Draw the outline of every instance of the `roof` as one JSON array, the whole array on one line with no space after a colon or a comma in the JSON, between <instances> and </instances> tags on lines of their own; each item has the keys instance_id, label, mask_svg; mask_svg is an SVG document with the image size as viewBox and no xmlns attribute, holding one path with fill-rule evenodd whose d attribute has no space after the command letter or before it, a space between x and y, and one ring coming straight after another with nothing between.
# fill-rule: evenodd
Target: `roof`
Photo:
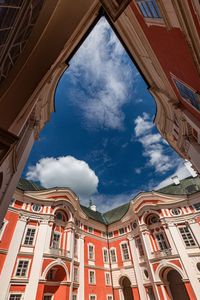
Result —
<instances>
[{"instance_id":1,"label":"roof","mask_svg":"<svg viewBox=\"0 0 200 300\"><path fill-rule=\"evenodd\" d=\"M122 205L118 207L104 213L102 213L98 211L94 211L89 208L84 206L85 205L80 205L81 208L86 215L90 218L96 221L106 225L109 225L118 221L126 214L130 206L130 202L127 203ZM192 178L194 177L188 177L188 178L181 180L179 185L171 184L156 191L163 194L180 195L189 195L194 193L198 191L200 191L200 177ZM44 190L45 188L34 182L21 178L17 186L18 189L25 191L37 191Z\"/></svg>"},{"instance_id":2,"label":"roof","mask_svg":"<svg viewBox=\"0 0 200 300\"><path fill-rule=\"evenodd\" d=\"M178 195L188 195L198 192L196 191L200 191L200 177L194 177L196 178L190 177L181 180L179 185L172 184L157 190L157 192L165 194Z\"/></svg>"},{"instance_id":3,"label":"roof","mask_svg":"<svg viewBox=\"0 0 200 300\"><path fill-rule=\"evenodd\" d=\"M45 188L34 182L29 180L27 180L23 178L22 177L19 181L18 186L17 184L17 188L23 191L37 191L44 190Z\"/></svg>"}]
</instances>

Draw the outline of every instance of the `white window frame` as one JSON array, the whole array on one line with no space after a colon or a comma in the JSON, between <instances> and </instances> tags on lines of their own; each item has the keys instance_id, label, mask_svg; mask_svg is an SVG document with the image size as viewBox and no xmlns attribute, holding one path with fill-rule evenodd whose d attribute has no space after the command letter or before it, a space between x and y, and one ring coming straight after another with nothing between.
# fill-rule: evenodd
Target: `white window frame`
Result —
<instances>
[{"instance_id":1,"label":"white window frame","mask_svg":"<svg viewBox=\"0 0 200 300\"><path fill-rule=\"evenodd\" d=\"M180 234L184 244L186 248L190 248L197 247L197 243L192 231L189 225L180 225L178 226L179 232ZM187 237L187 240L185 240L180 230L182 228L187 228L189 232L186 234L190 234L193 242L194 242L194 245L187 245L185 241L189 241L187 242L191 243L190 239Z\"/></svg>"},{"instance_id":2,"label":"white window frame","mask_svg":"<svg viewBox=\"0 0 200 300\"><path fill-rule=\"evenodd\" d=\"M23 296L24 294L20 292L13 292L15 291L9 293L9 295L8 300L10 300L10 297L13 295L20 295L21 297L21 299L20 300L24 299L23 298Z\"/></svg>"},{"instance_id":3,"label":"white window frame","mask_svg":"<svg viewBox=\"0 0 200 300\"><path fill-rule=\"evenodd\" d=\"M107 238L107 234L106 231L102 231L101 234L101 235L103 238Z\"/></svg>"},{"instance_id":4,"label":"white window frame","mask_svg":"<svg viewBox=\"0 0 200 300\"><path fill-rule=\"evenodd\" d=\"M92 297L96 297L93 299L97 300L97 298L96 294L89 294L89 300L93 300Z\"/></svg>"},{"instance_id":5,"label":"white window frame","mask_svg":"<svg viewBox=\"0 0 200 300\"><path fill-rule=\"evenodd\" d=\"M56 249L60 249L61 241L61 233L57 231L53 231L52 235L51 248ZM53 242L54 242L53 238L54 234L59 235L59 238L58 247L54 247Z\"/></svg>"},{"instance_id":6,"label":"white window frame","mask_svg":"<svg viewBox=\"0 0 200 300\"><path fill-rule=\"evenodd\" d=\"M118 233L120 235L126 234L125 233L125 228L121 227L123 228L119 228ZM122 230L124 232L119 232Z\"/></svg>"},{"instance_id":7,"label":"white window frame","mask_svg":"<svg viewBox=\"0 0 200 300\"><path fill-rule=\"evenodd\" d=\"M110 272L105 272L105 285L107 286L111 286L112 284L111 280L111 276ZM109 278L109 282L107 282L107 274Z\"/></svg>"},{"instance_id":8,"label":"white window frame","mask_svg":"<svg viewBox=\"0 0 200 300\"><path fill-rule=\"evenodd\" d=\"M108 238L113 238L114 234L112 230L111 232L108 232Z\"/></svg>"},{"instance_id":9,"label":"white window frame","mask_svg":"<svg viewBox=\"0 0 200 300\"><path fill-rule=\"evenodd\" d=\"M4 219L3 221L2 228L0 230L0 242L4 234L5 229L8 223L8 220Z\"/></svg>"},{"instance_id":10,"label":"white window frame","mask_svg":"<svg viewBox=\"0 0 200 300\"><path fill-rule=\"evenodd\" d=\"M35 243L37 232L37 227L33 226L27 226L24 236L23 241L22 245L23 243L23 246L30 247L35 245ZM26 234L27 236L28 229L35 229L35 235L34 233L33 243L31 244L25 244Z\"/></svg>"},{"instance_id":11,"label":"white window frame","mask_svg":"<svg viewBox=\"0 0 200 300\"><path fill-rule=\"evenodd\" d=\"M28 278L29 271L30 267L30 259L22 258L18 258L16 264L16 266L14 272L14 278ZM28 263L25 276L22 276L16 275L18 267L20 261L27 261Z\"/></svg>"},{"instance_id":12,"label":"white window frame","mask_svg":"<svg viewBox=\"0 0 200 300\"><path fill-rule=\"evenodd\" d=\"M36 213L40 213L42 209L42 205L41 205L37 203L33 203L32 202L31 207L32 212ZM40 209L35 211L33 208L34 206L38 206L39 208Z\"/></svg>"},{"instance_id":13,"label":"white window frame","mask_svg":"<svg viewBox=\"0 0 200 300\"><path fill-rule=\"evenodd\" d=\"M74 282L78 283L79 281L79 268L75 266L74 267L74 272L73 276Z\"/></svg>"},{"instance_id":14,"label":"white window frame","mask_svg":"<svg viewBox=\"0 0 200 300\"><path fill-rule=\"evenodd\" d=\"M88 283L91 285L96 285L96 271L94 270L89 269L88 272ZM90 281L91 277L90 278L90 273L94 273L94 282L92 282Z\"/></svg>"},{"instance_id":15,"label":"white window frame","mask_svg":"<svg viewBox=\"0 0 200 300\"><path fill-rule=\"evenodd\" d=\"M110 250L110 259L111 263L115 264L115 262L116 264L118 260L117 257L117 252L115 247L111 247ZM114 250L115 254L115 260L117 261L113 261L111 251Z\"/></svg>"},{"instance_id":16,"label":"white window frame","mask_svg":"<svg viewBox=\"0 0 200 300\"><path fill-rule=\"evenodd\" d=\"M43 300L44 300L44 297L47 296L51 296L51 300L55 299L54 298L54 294L50 293L45 293L43 296Z\"/></svg>"},{"instance_id":17,"label":"white window frame","mask_svg":"<svg viewBox=\"0 0 200 300\"><path fill-rule=\"evenodd\" d=\"M164 251L170 248L164 231L159 231L154 234L156 242L160 251ZM162 235L163 237L163 239L162 240L158 240L157 236L158 237L159 236ZM161 249L165 243L166 246L167 247L165 247L162 249ZM160 246L161 244L162 246L162 247Z\"/></svg>"},{"instance_id":18,"label":"white window frame","mask_svg":"<svg viewBox=\"0 0 200 300\"><path fill-rule=\"evenodd\" d=\"M109 253L108 248L104 247L102 248L103 262L106 264L110 263L109 262ZM106 255L107 259L106 261L105 258L104 251L108 252L107 253Z\"/></svg>"},{"instance_id":19,"label":"white window frame","mask_svg":"<svg viewBox=\"0 0 200 300\"><path fill-rule=\"evenodd\" d=\"M123 241L120 243L120 247L121 253L122 261L130 261L131 257L130 256L129 245L127 241ZM128 256L128 258L125 258L125 256L124 251L122 245L125 244L127 248Z\"/></svg>"},{"instance_id":20,"label":"white window frame","mask_svg":"<svg viewBox=\"0 0 200 300\"><path fill-rule=\"evenodd\" d=\"M198 100L200 99L200 96L197 90L196 90L192 87L183 81L179 78L175 76L175 75L171 73L171 76L175 87L177 91L180 96L180 98L182 98L187 104L198 112L200 112L200 110L195 107L191 102L187 100L188 99L182 96L180 91L177 85L176 86L176 81L180 82L180 83L188 89L195 95L197 95L199 99Z\"/></svg>"},{"instance_id":21,"label":"white window frame","mask_svg":"<svg viewBox=\"0 0 200 300\"><path fill-rule=\"evenodd\" d=\"M88 233L89 233L93 234L94 232L94 228L90 226L88 226Z\"/></svg>"},{"instance_id":22,"label":"white window frame","mask_svg":"<svg viewBox=\"0 0 200 300\"><path fill-rule=\"evenodd\" d=\"M107 300L113 300L113 295L109 294L111 295L106 295L106 300ZM110 298L111 299L109 299L109 298Z\"/></svg>"},{"instance_id":23,"label":"white window frame","mask_svg":"<svg viewBox=\"0 0 200 300\"><path fill-rule=\"evenodd\" d=\"M95 245L91 243L88 243L88 260L94 261L95 259ZM92 251L93 254L91 259L90 257L90 246L94 247L93 248L93 253Z\"/></svg>"}]
</instances>

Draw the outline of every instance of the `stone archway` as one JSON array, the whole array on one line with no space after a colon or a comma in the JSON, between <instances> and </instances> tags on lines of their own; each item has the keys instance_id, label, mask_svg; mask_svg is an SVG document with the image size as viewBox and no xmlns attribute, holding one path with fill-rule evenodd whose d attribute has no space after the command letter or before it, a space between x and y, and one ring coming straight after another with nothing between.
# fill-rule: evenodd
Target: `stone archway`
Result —
<instances>
[{"instance_id":1,"label":"stone archway","mask_svg":"<svg viewBox=\"0 0 200 300\"><path fill-rule=\"evenodd\" d=\"M181 275L175 270L170 270L167 275L168 286L170 290L172 297L173 300L190 300L189 296L185 287L184 283L183 283Z\"/></svg>"},{"instance_id":2,"label":"stone archway","mask_svg":"<svg viewBox=\"0 0 200 300\"><path fill-rule=\"evenodd\" d=\"M123 299L124 300L134 300L133 294L132 291L131 283L128 277L125 276L121 278L120 283L122 289Z\"/></svg>"},{"instance_id":3,"label":"stone archway","mask_svg":"<svg viewBox=\"0 0 200 300\"><path fill-rule=\"evenodd\" d=\"M181 275L177 270L171 268L167 268L163 273L163 281L165 285L168 296L170 300L190 300L190 298L189 296Z\"/></svg>"}]
</instances>

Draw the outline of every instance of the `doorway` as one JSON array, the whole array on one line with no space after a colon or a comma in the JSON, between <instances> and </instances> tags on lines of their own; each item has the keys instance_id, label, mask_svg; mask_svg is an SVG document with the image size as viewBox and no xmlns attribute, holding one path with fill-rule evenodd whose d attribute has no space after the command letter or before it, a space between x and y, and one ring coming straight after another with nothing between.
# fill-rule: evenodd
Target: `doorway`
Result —
<instances>
[{"instance_id":1,"label":"doorway","mask_svg":"<svg viewBox=\"0 0 200 300\"><path fill-rule=\"evenodd\" d=\"M123 300L134 300L133 294L132 292L131 283L129 279L130 278L124 277L121 280L121 285L123 297Z\"/></svg>"},{"instance_id":2,"label":"doorway","mask_svg":"<svg viewBox=\"0 0 200 300\"><path fill-rule=\"evenodd\" d=\"M171 269L167 274L166 278L167 282L168 293L171 300L190 300L190 299L183 281L181 276L178 272L178 271Z\"/></svg>"}]
</instances>

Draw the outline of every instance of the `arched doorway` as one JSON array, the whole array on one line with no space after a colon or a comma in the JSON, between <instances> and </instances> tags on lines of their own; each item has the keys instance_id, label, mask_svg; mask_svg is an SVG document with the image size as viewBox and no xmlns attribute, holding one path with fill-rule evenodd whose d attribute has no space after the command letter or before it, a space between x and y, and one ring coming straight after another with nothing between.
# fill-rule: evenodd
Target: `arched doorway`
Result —
<instances>
[{"instance_id":1,"label":"arched doorway","mask_svg":"<svg viewBox=\"0 0 200 300\"><path fill-rule=\"evenodd\" d=\"M131 286L131 282L130 282L129 278L126 277L122 277L120 281L121 284L120 284L122 288L123 298L123 300L134 300Z\"/></svg>"},{"instance_id":2,"label":"arched doorway","mask_svg":"<svg viewBox=\"0 0 200 300\"><path fill-rule=\"evenodd\" d=\"M165 275L164 274L164 279L167 289L169 298L172 300L190 300L190 298L188 294L185 286L181 276L179 272L173 269L166 269L168 270L164 271Z\"/></svg>"}]
</instances>

